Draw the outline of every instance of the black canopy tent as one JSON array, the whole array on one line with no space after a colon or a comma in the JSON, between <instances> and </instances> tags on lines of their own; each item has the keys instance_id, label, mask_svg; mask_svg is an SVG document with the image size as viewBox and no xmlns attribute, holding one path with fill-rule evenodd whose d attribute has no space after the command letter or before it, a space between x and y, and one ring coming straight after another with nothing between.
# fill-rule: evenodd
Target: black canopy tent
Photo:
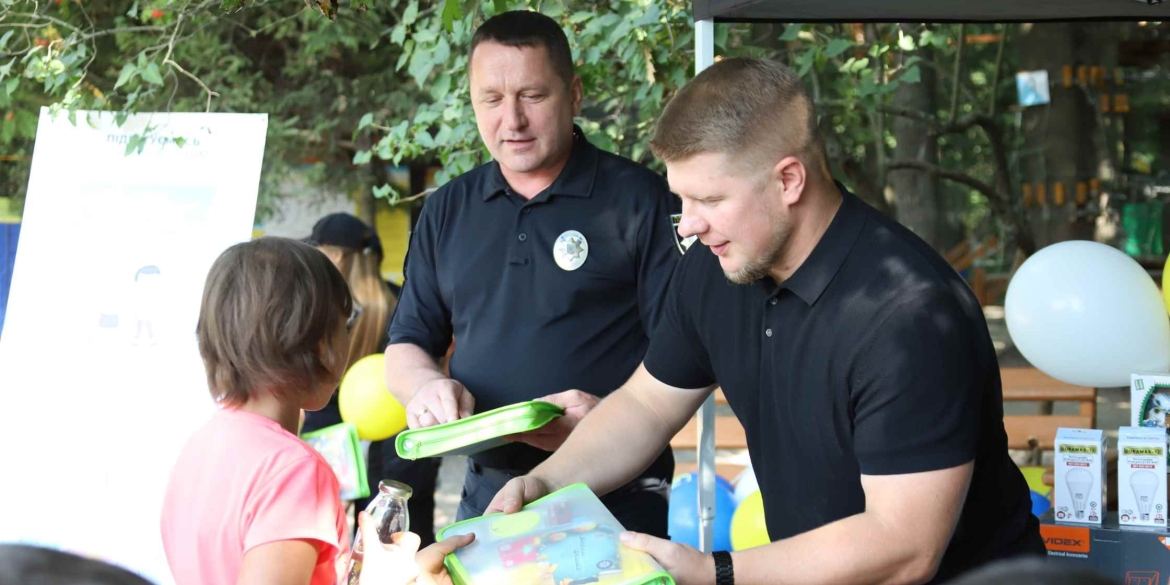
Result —
<instances>
[{"instance_id":1,"label":"black canopy tent","mask_svg":"<svg viewBox=\"0 0 1170 585\"><path fill-rule=\"evenodd\" d=\"M1098 20L1160 21L1170 18L1170 5L1163 4L1160 0L847 0L695 0L693 4L695 21L712 20L719 22L1019 22Z\"/></svg>"},{"instance_id":2,"label":"black canopy tent","mask_svg":"<svg viewBox=\"0 0 1170 585\"><path fill-rule=\"evenodd\" d=\"M696 74L714 63L714 24L748 22L1017 22L1090 21L1170 21L1170 4L1163 4L1162 0L693 0L695 25ZM702 552L711 552L715 511L715 443L714 439L715 409L714 396L709 396L699 411L697 459L698 465L699 542Z\"/></svg>"}]
</instances>

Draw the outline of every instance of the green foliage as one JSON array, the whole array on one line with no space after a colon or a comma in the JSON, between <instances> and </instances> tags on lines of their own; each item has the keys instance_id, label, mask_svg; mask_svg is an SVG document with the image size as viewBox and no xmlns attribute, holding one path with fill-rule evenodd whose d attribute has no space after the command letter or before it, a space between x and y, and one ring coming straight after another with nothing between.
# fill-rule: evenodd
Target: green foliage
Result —
<instances>
[{"instance_id":1,"label":"green foliage","mask_svg":"<svg viewBox=\"0 0 1170 585\"><path fill-rule=\"evenodd\" d=\"M334 22L321 12L321 3L260 0L52 0L0 7L0 116L0 147L8 162L0 163L0 182L9 194L22 196L39 107L46 106L77 121L81 110L114 110L120 123L131 113L161 111L263 112L270 114L258 215L267 215L280 197L323 190L352 192L383 180L384 169L369 165L353 168L354 153L363 149L355 140L355 130L366 112L375 112L379 121L412 114L418 91L403 82L393 68L402 49L386 40L407 2L343 3ZM149 137L128 145L127 153L137 152ZM294 175L302 187L290 188Z\"/></svg>"},{"instance_id":2,"label":"green foliage","mask_svg":"<svg viewBox=\"0 0 1170 585\"><path fill-rule=\"evenodd\" d=\"M477 3L455 15L458 2L445 1L442 11L415 12L415 3L408 6L401 21L390 32L389 41L403 50L395 68L403 72L425 98L408 117L383 126L368 123L358 129L370 136L372 156L392 162L435 156L443 168L436 178L441 183L486 161L489 155L479 139L468 94L467 51L475 25L504 9L537 9L559 21L572 42L576 71L585 86L584 116L578 122L595 145L648 164L654 164L646 146L656 116L674 91L688 79L693 68L692 52L693 34L688 21L685 3L637 0L583 1L496 1Z\"/></svg>"},{"instance_id":3,"label":"green foliage","mask_svg":"<svg viewBox=\"0 0 1170 585\"><path fill-rule=\"evenodd\" d=\"M570 38L576 70L586 90L580 126L597 146L657 167L646 146L656 118L672 95L693 75L693 32L688 3L682 0L493 0L489 1L351 0L57 0L19 6L4 0L0 10L0 145L11 158L28 157L41 105L72 117L82 110L112 110L123 120L128 113L154 111L267 112L269 123L260 205L261 217L289 192L286 180L295 174L307 185L347 191L363 189L393 201L410 194L394 192L385 179L385 165L416 161L439 163L439 183L487 161L468 98L467 51L473 29L487 17L508 9L537 9L557 20ZM750 55L782 60L792 66L812 88L838 151L834 162L857 161L875 177L883 175L875 161L893 149L894 136L883 109L893 104L898 86L920 83L924 66L939 73L939 111L923 113L938 120L947 119L958 25L920 26L910 34L893 24L717 25L717 55ZM1011 89L993 82L994 46L968 47L960 87L961 114L981 110L991 102L1011 103ZM975 130L943 137L944 168L963 169L986 182L991 175L989 148ZM28 168L26 163L4 163L0 170L11 194L21 192ZM970 190L957 189L960 213L968 213ZM930 63L911 53L922 46L935 50ZM969 26L967 33L1001 31L1000 25ZM131 155L149 139L142 135L126 146Z\"/></svg>"},{"instance_id":4,"label":"green foliage","mask_svg":"<svg viewBox=\"0 0 1170 585\"><path fill-rule=\"evenodd\" d=\"M916 25L910 34L895 24L789 24L725 26L728 44L720 54L728 56L753 55L787 62L804 80L815 98L828 141L836 147L829 150L839 177L849 183L840 169L850 163L865 170L870 180L877 182L885 175L877 161L888 158L896 145L892 110L900 105L895 93L902 84L921 84L924 66L937 72L938 86L928 89L936 94L938 110L920 113L942 128L950 118L950 108L960 25ZM997 44L966 45L959 86L959 116L981 113L995 102L999 127L1009 130L1002 148L1010 150L1021 141L1008 106L1014 103L1014 85L1006 83L1017 57L1007 51L998 82L993 88ZM994 171L990 145L978 128L961 133L940 135L941 168L960 170L981 181L992 183ZM989 213L986 197L965 186L944 182L943 187L949 204L943 220L962 224L968 233L998 230ZM1004 33L1006 25L967 25L966 34ZM915 50L929 46L933 57L927 62Z\"/></svg>"}]
</instances>

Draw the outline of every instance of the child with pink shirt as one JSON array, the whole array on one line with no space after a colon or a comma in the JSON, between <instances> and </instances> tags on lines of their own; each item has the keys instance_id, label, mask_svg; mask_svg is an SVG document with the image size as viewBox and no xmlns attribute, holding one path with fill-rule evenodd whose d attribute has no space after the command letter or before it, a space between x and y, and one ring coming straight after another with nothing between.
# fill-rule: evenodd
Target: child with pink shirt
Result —
<instances>
[{"instance_id":1,"label":"child with pink shirt","mask_svg":"<svg viewBox=\"0 0 1170 585\"><path fill-rule=\"evenodd\" d=\"M327 404L345 369L353 302L345 280L326 256L310 245L283 238L265 238L229 247L212 266L205 285L197 332L211 393L220 409L186 444L174 468L165 497L161 523L164 548L174 577L179 585L264 584L330 585L344 581L349 555L348 528L336 478L323 457L296 436L301 410L318 410ZM396 545L370 546L377 540L364 512L359 516L365 547L361 583L406 584L421 574L428 581L450 581L442 567L442 558L471 539L448 539L415 554L419 541L415 534L397 535Z\"/></svg>"}]
</instances>

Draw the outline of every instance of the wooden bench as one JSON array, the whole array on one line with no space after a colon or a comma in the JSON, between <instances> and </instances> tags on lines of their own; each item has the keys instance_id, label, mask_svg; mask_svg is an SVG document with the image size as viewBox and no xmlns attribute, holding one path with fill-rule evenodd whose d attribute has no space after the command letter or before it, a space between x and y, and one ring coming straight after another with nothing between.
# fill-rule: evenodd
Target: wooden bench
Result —
<instances>
[{"instance_id":1,"label":"wooden bench","mask_svg":"<svg viewBox=\"0 0 1170 585\"><path fill-rule=\"evenodd\" d=\"M733 416L715 416L715 449L747 449L746 433L738 419ZM690 420L675 436L671 441L671 448L676 449L696 449L698 445L698 421L696 416Z\"/></svg>"},{"instance_id":2,"label":"wooden bench","mask_svg":"<svg viewBox=\"0 0 1170 585\"><path fill-rule=\"evenodd\" d=\"M1038 459L1043 451L1053 450L1057 429L1061 427L1094 428L1097 414L1097 389L1089 387L1073 386L1050 377L1034 368L1002 368L1001 375L1004 402L1034 401L1041 403L1041 413L1033 415L1004 415L1004 423L1009 449L1032 451L1032 459ZM735 416L715 416L715 449L722 450L747 448L746 432ZM671 441L671 448L681 450L694 450L698 447L697 418L692 418ZM1073 415L1052 415L1052 402L1079 402L1078 414ZM715 404L727 404L727 399L720 388L715 393ZM694 463L688 467L680 464L679 469L693 469Z\"/></svg>"},{"instance_id":3,"label":"wooden bench","mask_svg":"<svg viewBox=\"0 0 1170 585\"><path fill-rule=\"evenodd\" d=\"M1004 402L1035 401L1041 404L1040 413L1035 415L1004 415L1004 425L1007 433L1009 450L1032 450L1035 459L1042 451L1053 450L1056 430L1061 427L1094 428L1097 414L1097 388L1075 386L1059 381L1033 368L1002 368L1001 375ZM1052 403L1065 401L1079 403L1078 413L1074 415L1052 415Z\"/></svg>"},{"instance_id":4,"label":"wooden bench","mask_svg":"<svg viewBox=\"0 0 1170 585\"><path fill-rule=\"evenodd\" d=\"M716 464L715 469L717 475L730 481L736 479L747 466L732 464ZM695 462L686 462L684 463L676 463L674 476L684 475L696 471L698 466Z\"/></svg>"},{"instance_id":5,"label":"wooden bench","mask_svg":"<svg viewBox=\"0 0 1170 585\"><path fill-rule=\"evenodd\" d=\"M969 241L963 241L947 252L944 257L956 272L971 270L970 281L970 286L982 306L986 306L992 303L1000 296L1005 293L1010 279L1010 273L988 275L986 268L975 265L976 261L994 252L999 243L997 237L993 235L987 237L979 244L973 247Z\"/></svg>"},{"instance_id":6,"label":"wooden bench","mask_svg":"<svg viewBox=\"0 0 1170 585\"><path fill-rule=\"evenodd\" d=\"M730 415L721 416L717 415L715 419L715 450L740 450L747 449L746 433L737 417ZM670 442L672 449L678 450L695 451L698 446L698 416L691 418L688 422L675 436ZM746 466L727 464L716 464L716 474L728 480L734 480ZM697 470L698 464L690 461L689 463L676 463L675 476L686 474ZM715 403L719 405L727 405L727 400L721 389L717 388L714 393Z\"/></svg>"}]
</instances>

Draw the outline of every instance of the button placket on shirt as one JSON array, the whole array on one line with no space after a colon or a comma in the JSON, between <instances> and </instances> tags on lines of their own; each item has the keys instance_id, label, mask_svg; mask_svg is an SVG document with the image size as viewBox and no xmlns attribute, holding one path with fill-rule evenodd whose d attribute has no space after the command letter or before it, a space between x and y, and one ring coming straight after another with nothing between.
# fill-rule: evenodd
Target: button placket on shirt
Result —
<instances>
[{"instance_id":1,"label":"button placket on shirt","mask_svg":"<svg viewBox=\"0 0 1170 585\"><path fill-rule=\"evenodd\" d=\"M530 250L527 242L529 238L524 223L525 217L529 215L532 209L530 205L523 203L521 207L517 212L515 226L516 224L516 239L512 245L509 257L509 264L514 265L528 265L530 262ZM511 196L511 192L507 193Z\"/></svg>"},{"instance_id":2,"label":"button placket on shirt","mask_svg":"<svg viewBox=\"0 0 1170 585\"><path fill-rule=\"evenodd\" d=\"M765 306L764 317L764 333L765 337L769 338L773 337L773 330L768 325L770 317L768 309L777 305L779 299L775 296L772 296L768 301L768 306Z\"/></svg>"},{"instance_id":3,"label":"button placket on shirt","mask_svg":"<svg viewBox=\"0 0 1170 585\"><path fill-rule=\"evenodd\" d=\"M528 234L525 232L524 219L529 214L532 208L527 204L522 206L520 212L517 216L517 229L519 232L517 236L517 240L522 243L526 242L528 238Z\"/></svg>"}]
</instances>

